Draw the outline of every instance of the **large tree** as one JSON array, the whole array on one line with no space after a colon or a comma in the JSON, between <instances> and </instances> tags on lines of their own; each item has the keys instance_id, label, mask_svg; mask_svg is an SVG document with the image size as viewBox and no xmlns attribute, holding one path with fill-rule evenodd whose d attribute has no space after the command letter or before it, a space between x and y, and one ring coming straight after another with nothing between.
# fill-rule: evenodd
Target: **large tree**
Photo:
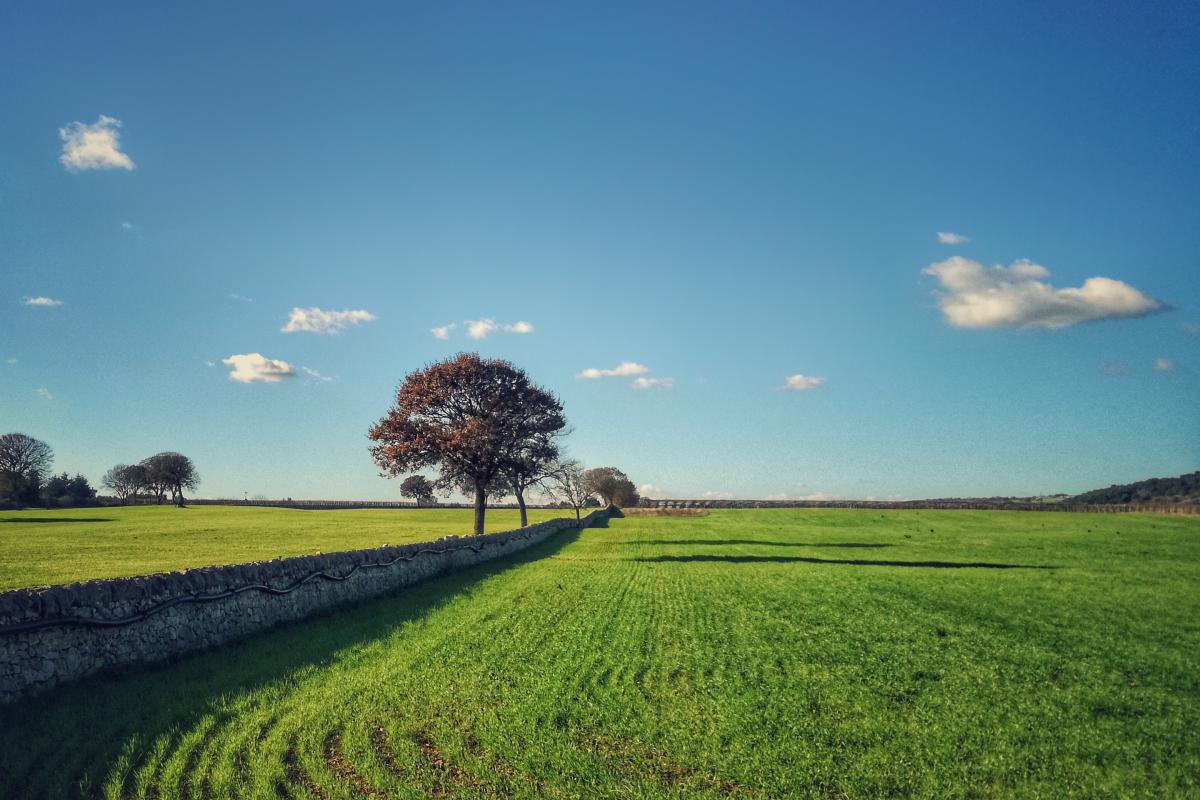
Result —
<instances>
[{"instance_id":1,"label":"large tree","mask_svg":"<svg viewBox=\"0 0 1200 800\"><path fill-rule=\"evenodd\" d=\"M170 491L173 503L182 508L184 504L184 489L193 489L198 485L200 477L192 461L186 456L177 452L168 451L159 453L144 460L141 464L145 469L148 484L155 490L159 504L163 502L166 492Z\"/></svg>"},{"instance_id":2,"label":"large tree","mask_svg":"<svg viewBox=\"0 0 1200 800\"><path fill-rule=\"evenodd\" d=\"M43 480L49 473L53 458L53 451L46 443L22 433L0 434L0 503L19 506L37 502L38 494Z\"/></svg>"},{"instance_id":3,"label":"large tree","mask_svg":"<svg viewBox=\"0 0 1200 800\"><path fill-rule=\"evenodd\" d=\"M503 489L504 470L513 454L528 443L562 430L566 425L560 402L553 394L534 384L524 372L505 360L485 359L474 353L462 353L409 374L397 390L395 403L369 433L373 458L385 473L393 476L428 467L440 469L436 485L443 489L466 487L474 494L474 533L483 534L488 494Z\"/></svg>"},{"instance_id":4,"label":"large tree","mask_svg":"<svg viewBox=\"0 0 1200 800\"><path fill-rule=\"evenodd\" d=\"M583 479L590 492L601 497L605 504L628 507L636 506L640 500L636 487L624 472L614 467L600 467L587 470L583 475Z\"/></svg>"}]
</instances>

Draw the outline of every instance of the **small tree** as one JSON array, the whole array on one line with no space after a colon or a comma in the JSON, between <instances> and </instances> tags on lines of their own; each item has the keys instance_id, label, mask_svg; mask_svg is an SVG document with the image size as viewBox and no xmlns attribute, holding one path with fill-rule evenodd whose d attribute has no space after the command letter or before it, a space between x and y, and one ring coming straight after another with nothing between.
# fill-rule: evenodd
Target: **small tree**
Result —
<instances>
[{"instance_id":1,"label":"small tree","mask_svg":"<svg viewBox=\"0 0 1200 800\"><path fill-rule=\"evenodd\" d=\"M146 472L147 481L156 493L160 505L163 501L167 492L171 493L172 501L180 508L185 506L184 489L193 489L198 485L200 478L191 460L182 454L168 451L159 453L144 460L142 464Z\"/></svg>"},{"instance_id":2,"label":"small tree","mask_svg":"<svg viewBox=\"0 0 1200 800\"><path fill-rule=\"evenodd\" d=\"M510 454L502 469L501 482L506 492L514 495L517 500L520 513L520 526L527 527L528 521L525 493L549 475L559 459L559 451L552 435L533 438L516 446Z\"/></svg>"},{"instance_id":3,"label":"small tree","mask_svg":"<svg viewBox=\"0 0 1200 800\"><path fill-rule=\"evenodd\" d=\"M613 505L629 507L636 506L640 500L636 487L625 473L614 467L601 467L587 470L584 474L583 478L591 493L600 496L606 505Z\"/></svg>"},{"instance_id":4,"label":"small tree","mask_svg":"<svg viewBox=\"0 0 1200 800\"><path fill-rule=\"evenodd\" d=\"M585 473L578 461L570 460L560 460L549 468L545 477L538 482L541 488L557 502L566 504L575 510L577 523L581 520L580 509L586 506L589 500L595 500L584 479Z\"/></svg>"},{"instance_id":5,"label":"small tree","mask_svg":"<svg viewBox=\"0 0 1200 800\"><path fill-rule=\"evenodd\" d=\"M434 484L427 478L421 475L412 475L404 480L399 487L401 496L413 499L420 505L424 504L431 505L436 503Z\"/></svg>"},{"instance_id":6,"label":"small tree","mask_svg":"<svg viewBox=\"0 0 1200 800\"><path fill-rule=\"evenodd\" d=\"M144 466L140 464L130 465L118 464L108 470L102 478L102 485L109 490L125 505L131 498L136 499L137 493L146 485L146 471Z\"/></svg>"},{"instance_id":7,"label":"small tree","mask_svg":"<svg viewBox=\"0 0 1200 800\"><path fill-rule=\"evenodd\" d=\"M524 442L550 435L566 426L560 403L555 396L532 382L524 372L505 360L482 359L478 354L464 353L409 374L397 391L395 403L368 434L376 444L370 449L376 462L389 476L435 466L441 471L436 485L444 490L465 486L474 493L475 534L483 534L487 495L500 487L507 460Z\"/></svg>"}]
</instances>

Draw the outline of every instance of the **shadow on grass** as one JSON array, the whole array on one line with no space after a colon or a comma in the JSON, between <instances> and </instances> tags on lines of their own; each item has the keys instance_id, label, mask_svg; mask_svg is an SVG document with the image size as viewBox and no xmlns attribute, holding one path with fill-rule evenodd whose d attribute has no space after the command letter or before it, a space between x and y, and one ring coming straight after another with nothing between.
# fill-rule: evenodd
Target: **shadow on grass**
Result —
<instances>
[{"instance_id":1,"label":"shadow on grass","mask_svg":"<svg viewBox=\"0 0 1200 800\"><path fill-rule=\"evenodd\" d=\"M710 562L733 563L804 563L834 565L909 567L956 569L963 568L1054 570L1056 566L973 562L915 561L869 560L845 560L792 556L765 556L715 555L700 554L685 556L663 556L634 558L629 560L641 562L671 563Z\"/></svg>"},{"instance_id":2,"label":"shadow on grass","mask_svg":"<svg viewBox=\"0 0 1200 800\"><path fill-rule=\"evenodd\" d=\"M132 741L137 741L133 759L139 759L159 736L189 730L207 714L220 714L220 702L287 678L301 670L331 664L346 650L385 638L401 625L428 617L472 585L522 565L550 556L580 538L582 529L567 529L545 542L513 555L398 590L394 593L321 614L165 664L130 669L117 674L95 676L0 709L0 797L45 797L91 796L77 788L84 777L91 787L101 786Z\"/></svg>"},{"instance_id":3,"label":"shadow on grass","mask_svg":"<svg viewBox=\"0 0 1200 800\"><path fill-rule=\"evenodd\" d=\"M743 539L683 539L681 540L629 540L621 544L678 545L745 545L787 547L851 548L883 548L895 546L890 544L876 543L823 543L783 542L763 540Z\"/></svg>"},{"instance_id":4,"label":"shadow on grass","mask_svg":"<svg viewBox=\"0 0 1200 800\"><path fill-rule=\"evenodd\" d=\"M31 524L74 523L83 523L114 522L113 518L72 518L62 517L60 518L0 518L0 523Z\"/></svg>"}]
</instances>

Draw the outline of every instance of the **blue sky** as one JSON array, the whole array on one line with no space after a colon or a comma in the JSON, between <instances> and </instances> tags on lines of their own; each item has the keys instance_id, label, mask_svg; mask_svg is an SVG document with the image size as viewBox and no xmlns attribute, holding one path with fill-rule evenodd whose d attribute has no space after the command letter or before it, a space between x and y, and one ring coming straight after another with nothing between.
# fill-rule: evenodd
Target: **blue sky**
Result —
<instances>
[{"instance_id":1,"label":"blue sky","mask_svg":"<svg viewBox=\"0 0 1200 800\"><path fill-rule=\"evenodd\" d=\"M918 497L1066 492L1200 468L1200 16L1194 4L1046 4L973 4L240 4L4 4L0 17L0 428L33 434L55 447L57 467L98 479L107 466L173 448L197 461L204 496L396 498L396 485L378 476L364 438L407 371L464 349L512 360L561 396L573 428L569 451L589 465L616 464L658 496ZM579 377L630 362L623 376Z\"/></svg>"}]
</instances>

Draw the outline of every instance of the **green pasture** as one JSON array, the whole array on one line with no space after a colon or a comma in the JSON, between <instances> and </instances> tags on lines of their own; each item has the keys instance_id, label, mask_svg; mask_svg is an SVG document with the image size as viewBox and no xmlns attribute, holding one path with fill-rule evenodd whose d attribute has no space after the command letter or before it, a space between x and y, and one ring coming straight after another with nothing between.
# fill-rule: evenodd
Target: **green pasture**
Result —
<instances>
[{"instance_id":1,"label":"green pasture","mask_svg":"<svg viewBox=\"0 0 1200 800\"><path fill-rule=\"evenodd\" d=\"M1138 515L946 511L762 510L716 512L704 517L631 517L559 537L516 556L160 667L91 680L0 709L0 797L215 798L543 798L1200 797L1200 519ZM343 533L281 526L318 547ZM337 519L294 511L299 520Z\"/></svg>"},{"instance_id":2,"label":"green pasture","mask_svg":"<svg viewBox=\"0 0 1200 800\"><path fill-rule=\"evenodd\" d=\"M314 511L264 507L192 506L182 509L169 506L124 507L52 510L0 511L0 590L145 574L221 564L242 563L273 558L433 540L448 535L471 535L474 512L470 509L375 509ZM487 513L488 532L519 528L519 511L495 508ZM572 511L529 509L530 522L573 515Z\"/></svg>"}]
</instances>

